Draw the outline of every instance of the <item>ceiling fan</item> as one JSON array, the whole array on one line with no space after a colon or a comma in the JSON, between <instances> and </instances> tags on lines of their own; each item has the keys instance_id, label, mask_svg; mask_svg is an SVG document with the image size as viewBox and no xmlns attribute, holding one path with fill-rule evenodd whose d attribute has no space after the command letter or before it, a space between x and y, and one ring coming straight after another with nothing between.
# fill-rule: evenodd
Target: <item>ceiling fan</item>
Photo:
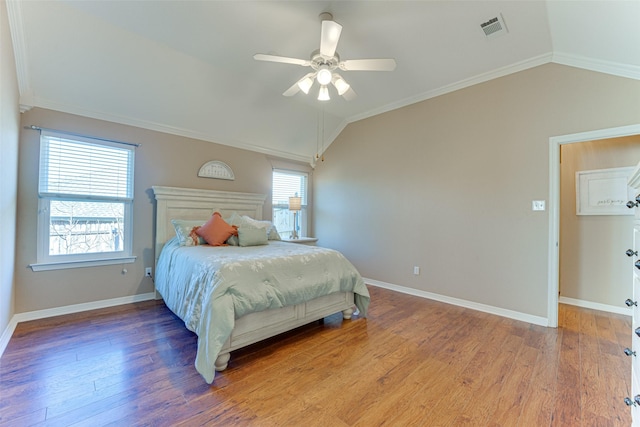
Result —
<instances>
[{"instance_id":1,"label":"ceiling fan","mask_svg":"<svg viewBox=\"0 0 640 427\"><path fill-rule=\"evenodd\" d=\"M254 54L254 60L283 63L311 67L313 71L304 76L283 93L284 96L292 96L301 91L307 95L316 79L320 86L318 100L330 100L328 85L332 84L340 95L349 100L355 97L356 93L350 86L335 70L339 69L345 71L393 71L397 65L394 59L365 59L341 60L336 50L342 29L341 25L334 21L331 13L320 13L321 25L321 32L320 49L312 52L311 57L307 60L266 54Z\"/></svg>"}]
</instances>

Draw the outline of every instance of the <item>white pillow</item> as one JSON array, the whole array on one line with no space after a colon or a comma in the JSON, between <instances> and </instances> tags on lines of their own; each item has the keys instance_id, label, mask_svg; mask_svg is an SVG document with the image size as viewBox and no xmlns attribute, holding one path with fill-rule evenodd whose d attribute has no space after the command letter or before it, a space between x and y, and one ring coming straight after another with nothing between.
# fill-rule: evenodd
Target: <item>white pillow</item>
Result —
<instances>
[{"instance_id":1,"label":"white pillow","mask_svg":"<svg viewBox=\"0 0 640 427\"><path fill-rule=\"evenodd\" d=\"M225 221L232 225L236 225L238 228L243 227L249 227L254 228L265 229L269 240L282 240L276 228L271 221L264 220L256 220L246 215L241 216L237 212L233 212Z\"/></svg>"},{"instance_id":2,"label":"white pillow","mask_svg":"<svg viewBox=\"0 0 640 427\"><path fill-rule=\"evenodd\" d=\"M231 225L236 225L234 226L240 227L244 222L243 217L238 214L238 213L234 211L229 217L225 218L224 218L227 223Z\"/></svg>"},{"instance_id":3,"label":"white pillow","mask_svg":"<svg viewBox=\"0 0 640 427\"><path fill-rule=\"evenodd\" d=\"M255 228L263 228L266 230L267 234L269 240L281 240L280 236L276 228L271 221L264 221L256 220L252 218L245 215L242 218L246 224Z\"/></svg>"}]
</instances>

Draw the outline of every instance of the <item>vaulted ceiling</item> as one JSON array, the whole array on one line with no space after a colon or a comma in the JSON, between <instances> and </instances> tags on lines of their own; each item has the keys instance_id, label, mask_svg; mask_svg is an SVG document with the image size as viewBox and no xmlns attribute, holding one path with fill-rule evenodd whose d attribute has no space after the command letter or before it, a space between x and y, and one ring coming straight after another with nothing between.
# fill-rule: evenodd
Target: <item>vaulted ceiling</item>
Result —
<instances>
[{"instance_id":1,"label":"vaulted ceiling","mask_svg":"<svg viewBox=\"0 0 640 427\"><path fill-rule=\"evenodd\" d=\"M176 134L308 162L351 122L477 83L550 62L554 62L640 80L640 1L590 0L478 1L117 1L7 0L13 44L15 51L22 108L41 107ZM317 85L307 96L301 92L290 98L281 94L310 70L296 65L254 61L253 54L262 53L306 59L320 46L320 13L329 11L343 28L337 50L342 59L396 58L396 71L346 71L341 73L359 96L347 102L332 89L330 101L317 101ZM495 17L502 17L508 31L499 37L487 38L480 25Z\"/></svg>"}]
</instances>

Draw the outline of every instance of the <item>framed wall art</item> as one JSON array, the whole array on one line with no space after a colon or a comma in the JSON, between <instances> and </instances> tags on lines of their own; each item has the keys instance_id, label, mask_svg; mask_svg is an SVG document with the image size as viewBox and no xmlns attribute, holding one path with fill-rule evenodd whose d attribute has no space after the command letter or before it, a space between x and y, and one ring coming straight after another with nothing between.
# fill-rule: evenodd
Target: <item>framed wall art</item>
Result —
<instances>
[{"instance_id":1,"label":"framed wall art","mask_svg":"<svg viewBox=\"0 0 640 427\"><path fill-rule=\"evenodd\" d=\"M634 198L632 190L628 185L627 181L634 168L632 167L622 167L598 170L580 171L576 172L576 215L634 215L634 210L627 208L626 203Z\"/></svg>"}]
</instances>

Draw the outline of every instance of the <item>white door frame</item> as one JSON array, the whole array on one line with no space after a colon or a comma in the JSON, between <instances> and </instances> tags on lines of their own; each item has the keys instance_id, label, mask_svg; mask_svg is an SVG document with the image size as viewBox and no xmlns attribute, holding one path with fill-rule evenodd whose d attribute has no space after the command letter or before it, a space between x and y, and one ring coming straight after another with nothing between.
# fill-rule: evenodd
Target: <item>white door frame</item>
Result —
<instances>
[{"instance_id":1,"label":"white door frame","mask_svg":"<svg viewBox=\"0 0 640 427\"><path fill-rule=\"evenodd\" d=\"M640 134L640 124L585 132L559 136L549 138L549 236L548 259L548 298L547 321L549 327L558 327L558 313L559 265L559 240L560 186L560 145L627 136Z\"/></svg>"}]
</instances>

